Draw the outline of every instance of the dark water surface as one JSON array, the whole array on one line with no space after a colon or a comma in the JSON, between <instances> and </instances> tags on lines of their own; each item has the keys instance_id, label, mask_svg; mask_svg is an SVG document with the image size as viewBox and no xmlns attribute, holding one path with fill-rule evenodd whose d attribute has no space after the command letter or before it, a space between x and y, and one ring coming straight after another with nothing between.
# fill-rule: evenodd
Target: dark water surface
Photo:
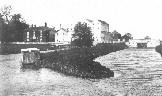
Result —
<instances>
[{"instance_id":1,"label":"dark water surface","mask_svg":"<svg viewBox=\"0 0 162 96\"><path fill-rule=\"evenodd\" d=\"M36 71L27 69L23 70L20 69L22 57L22 54L0 55L0 96L149 96L157 95L160 96L162 95L162 59L159 54L155 52L155 49L133 49L129 48L131 49L127 49L111 53L107 55L98 58L95 60L101 62L102 65L106 66L115 72L115 77L112 78L102 79L95 82L78 78L65 76L53 71L44 68Z\"/></svg>"}]
</instances>

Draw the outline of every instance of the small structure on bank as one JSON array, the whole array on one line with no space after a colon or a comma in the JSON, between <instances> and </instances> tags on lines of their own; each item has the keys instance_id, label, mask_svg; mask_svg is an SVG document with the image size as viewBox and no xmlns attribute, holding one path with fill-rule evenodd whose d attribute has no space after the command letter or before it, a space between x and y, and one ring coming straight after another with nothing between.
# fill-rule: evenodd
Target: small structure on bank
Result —
<instances>
[{"instance_id":1,"label":"small structure on bank","mask_svg":"<svg viewBox=\"0 0 162 96\"><path fill-rule=\"evenodd\" d=\"M34 69L32 68L36 67L37 63L40 58L40 49L34 48L29 48L25 49L21 49L22 55L23 53L22 67L23 68L29 68Z\"/></svg>"},{"instance_id":2,"label":"small structure on bank","mask_svg":"<svg viewBox=\"0 0 162 96\"><path fill-rule=\"evenodd\" d=\"M142 48L148 48L152 47L153 48L159 45L160 45L160 41L159 40L151 39L130 39L132 40L128 40L130 41L126 43L129 47L133 47Z\"/></svg>"}]
</instances>

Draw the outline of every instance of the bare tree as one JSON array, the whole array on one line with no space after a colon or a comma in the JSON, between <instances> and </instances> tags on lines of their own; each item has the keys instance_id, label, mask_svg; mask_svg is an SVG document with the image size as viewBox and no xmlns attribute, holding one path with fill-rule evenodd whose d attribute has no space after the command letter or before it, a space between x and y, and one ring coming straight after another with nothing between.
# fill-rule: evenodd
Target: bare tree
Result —
<instances>
[{"instance_id":1,"label":"bare tree","mask_svg":"<svg viewBox=\"0 0 162 96\"><path fill-rule=\"evenodd\" d=\"M1 13L3 17L4 18L6 23L8 23L11 18L12 7L9 5L10 6L5 6L2 8L1 9Z\"/></svg>"}]
</instances>

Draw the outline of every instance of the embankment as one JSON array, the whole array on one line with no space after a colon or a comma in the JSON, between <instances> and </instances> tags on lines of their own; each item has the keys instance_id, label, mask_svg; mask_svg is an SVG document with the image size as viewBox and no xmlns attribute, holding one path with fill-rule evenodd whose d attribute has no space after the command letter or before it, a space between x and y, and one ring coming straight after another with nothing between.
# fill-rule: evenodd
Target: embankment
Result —
<instances>
[{"instance_id":1,"label":"embankment","mask_svg":"<svg viewBox=\"0 0 162 96\"><path fill-rule=\"evenodd\" d=\"M155 48L156 52L158 52L161 56L162 58L162 45L157 46Z\"/></svg>"},{"instance_id":2,"label":"embankment","mask_svg":"<svg viewBox=\"0 0 162 96\"><path fill-rule=\"evenodd\" d=\"M101 44L97 44L96 46L89 48L72 48L68 50L55 51L50 53L41 53L41 60L38 62L37 67L42 68L49 68L55 71L65 74L65 75L78 77L85 78L97 79L113 77L114 75L113 71L112 71L104 66L103 67L100 63L93 61L96 58L100 56L108 54L111 52L113 52L127 48L128 47L124 44L126 43L115 43L117 44L111 43L105 43Z\"/></svg>"}]
</instances>

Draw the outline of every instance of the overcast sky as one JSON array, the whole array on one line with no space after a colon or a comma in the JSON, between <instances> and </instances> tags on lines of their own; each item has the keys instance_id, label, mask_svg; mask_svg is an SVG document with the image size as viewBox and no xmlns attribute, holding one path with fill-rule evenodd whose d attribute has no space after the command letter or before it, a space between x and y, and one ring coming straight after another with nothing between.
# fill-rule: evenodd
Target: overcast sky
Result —
<instances>
[{"instance_id":1,"label":"overcast sky","mask_svg":"<svg viewBox=\"0 0 162 96\"><path fill-rule=\"evenodd\" d=\"M155 38L162 39L162 0L0 0L0 7L2 7L5 5L10 5L12 6L14 11L21 14L28 24L35 24L38 26L43 26L44 22L48 22L48 26L53 26L57 27L61 23L69 23L77 21L79 19L85 18L90 19L100 19L106 21L110 26L110 33L114 30L116 30L123 35L123 34L127 33L131 33L135 39L141 38L141 39L148 35L152 38Z\"/></svg>"}]
</instances>

